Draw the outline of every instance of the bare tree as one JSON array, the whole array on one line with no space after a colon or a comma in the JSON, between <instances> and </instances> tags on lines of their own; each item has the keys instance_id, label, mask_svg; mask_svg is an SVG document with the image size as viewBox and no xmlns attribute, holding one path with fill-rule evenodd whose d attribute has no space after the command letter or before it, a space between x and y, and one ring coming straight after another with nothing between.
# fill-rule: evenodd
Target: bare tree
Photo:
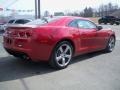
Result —
<instances>
[{"instance_id":1,"label":"bare tree","mask_svg":"<svg viewBox=\"0 0 120 90\"><path fill-rule=\"evenodd\" d=\"M109 4L103 5L103 4L99 6L98 12L99 16L105 16L109 15L113 13L117 10L119 9L118 5L114 5L111 3L107 3Z\"/></svg>"},{"instance_id":2,"label":"bare tree","mask_svg":"<svg viewBox=\"0 0 120 90\"><path fill-rule=\"evenodd\" d=\"M93 15L93 8L89 7L88 9L87 6L84 10L84 17L92 17Z\"/></svg>"}]
</instances>

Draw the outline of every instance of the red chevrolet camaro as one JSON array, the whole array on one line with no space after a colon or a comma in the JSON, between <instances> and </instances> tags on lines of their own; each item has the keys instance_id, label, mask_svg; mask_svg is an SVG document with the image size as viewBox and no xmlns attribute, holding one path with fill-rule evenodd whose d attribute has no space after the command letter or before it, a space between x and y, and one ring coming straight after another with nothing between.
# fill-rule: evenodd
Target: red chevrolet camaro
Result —
<instances>
[{"instance_id":1,"label":"red chevrolet camaro","mask_svg":"<svg viewBox=\"0 0 120 90\"><path fill-rule=\"evenodd\" d=\"M114 48L116 39L115 38L115 34L112 30L108 29L102 29L102 27L100 26L98 26L91 21L85 18L68 16L63 16L65 17L60 17L44 18L33 21L24 25L14 26L9 26L4 34L4 47L7 52L12 55L16 57L19 57L25 59L29 59L35 61L48 61L52 67L53 66L54 68L61 69L66 68L70 62L72 57L74 56L92 52L103 50L107 52L112 52Z\"/></svg>"}]
</instances>

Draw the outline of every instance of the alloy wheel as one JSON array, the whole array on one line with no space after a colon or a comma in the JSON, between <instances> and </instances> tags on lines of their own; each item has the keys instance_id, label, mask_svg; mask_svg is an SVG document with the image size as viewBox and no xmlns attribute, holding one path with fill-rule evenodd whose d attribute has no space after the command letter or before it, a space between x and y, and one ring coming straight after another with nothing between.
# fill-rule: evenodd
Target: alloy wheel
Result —
<instances>
[{"instance_id":1,"label":"alloy wheel","mask_svg":"<svg viewBox=\"0 0 120 90\"><path fill-rule=\"evenodd\" d=\"M110 51L114 51L113 50L115 46L115 38L113 37L111 37L109 41L109 42L108 46Z\"/></svg>"},{"instance_id":2,"label":"alloy wheel","mask_svg":"<svg viewBox=\"0 0 120 90\"><path fill-rule=\"evenodd\" d=\"M63 67L68 65L71 59L72 55L72 50L71 46L67 44L64 44L60 46L57 51L55 57L56 61L59 66Z\"/></svg>"}]
</instances>

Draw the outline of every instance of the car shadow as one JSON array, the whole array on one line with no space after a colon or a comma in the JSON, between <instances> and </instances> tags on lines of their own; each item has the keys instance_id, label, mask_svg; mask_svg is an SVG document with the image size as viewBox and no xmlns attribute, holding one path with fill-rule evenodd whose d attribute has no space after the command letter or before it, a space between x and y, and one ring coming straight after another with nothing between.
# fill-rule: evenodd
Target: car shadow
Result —
<instances>
[{"instance_id":1,"label":"car shadow","mask_svg":"<svg viewBox=\"0 0 120 90\"><path fill-rule=\"evenodd\" d=\"M15 80L18 79L32 76L44 74L49 73L57 71L51 68L50 67L47 63L43 62L38 62L38 63L30 61L18 59L13 57L14 56L10 56L6 57L0 58L0 82L5 81Z\"/></svg>"},{"instance_id":2,"label":"car shadow","mask_svg":"<svg viewBox=\"0 0 120 90\"><path fill-rule=\"evenodd\" d=\"M96 52L89 53L81 55L80 55L73 57L73 59L70 64L73 64L81 61L88 60L91 58L105 54L107 54L107 52L102 51L98 51Z\"/></svg>"},{"instance_id":3,"label":"car shadow","mask_svg":"<svg viewBox=\"0 0 120 90\"><path fill-rule=\"evenodd\" d=\"M13 57L14 56L7 56L9 57L4 57L0 58L0 82L13 80L29 77L39 75L50 73L57 71L59 71L52 68L47 64L49 63L42 62L36 63L31 61L23 60L18 59ZM71 64L75 64L75 63L85 60L89 60L87 59L100 55L105 53L101 52L94 52L96 53L92 53L79 56L73 58L72 62L71 63Z\"/></svg>"}]
</instances>

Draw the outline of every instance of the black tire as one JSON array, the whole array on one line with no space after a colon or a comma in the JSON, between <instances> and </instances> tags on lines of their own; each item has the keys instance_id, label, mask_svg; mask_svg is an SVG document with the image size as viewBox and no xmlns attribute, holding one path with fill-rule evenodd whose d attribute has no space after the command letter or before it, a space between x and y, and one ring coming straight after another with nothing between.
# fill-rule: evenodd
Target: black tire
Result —
<instances>
[{"instance_id":1,"label":"black tire","mask_svg":"<svg viewBox=\"0 0 120 90\"><path fill-rule=\"evenodd\" d=\"M114 25L113 21L112 23L111 21L110 25Z\"/></svg>"},{"instance_id":2,"label":"black tire","mask_svg":"<svg viewBox=\"0 0 120 90\"><path fill-rule=\"evenodd\" d=\"M120 25L120 23L116 22L116 25Z\"/></svg>"},{"instance_id":3,"label":"black tire","mask_svg":"<svg viewBox=\"0 0 120 90\"><path fill-rule=\"evenodd\" d=\"M98 24L102 24L102 22L98 21Z\"/></svg>"},{"instance_id":4,"label":"black tire","mask_svg":"<svg viewBox=\"0 0 120 90\"><path fill-rule=\"evenodd\" d=\"M115 44L116 41L114 36L111 36L109 39L108 43L105 49L105 52L112 52L114 50ZM112 46L111 47L111 45L112 45Z\"/></svg>"},{"instance_id":5,"label":"black tire","mask_svg":"<svg viewBox=\"0 0 120 90\"><path fill-rule=\"evenodd\" d=\"M56 69L62 69L66 68L69 64L72 58L73 50L73 46L67 41L63 41L59 43L58 43L54 49L49 62L50 66ZM60 49L62 46L63 50L65 48L64 45L68 46L70 50L67 52L66 53L71 52L69 53L71 53L71 58L67 60L69 61L66 62L66 65L62 66L61 67L60 62L62 65L63 61L63 58L65 59L64 62L68 59L64 56L65 57L62 57L61 54L62 54ZM58 54L60 58L61 57L61 58L58 62L57 59L58 57L57 56ZM65 52L65 50L63 51ZM67 47L66 46L66 48L67 48ZM66 54L66 55L67 55L68 54Z\"/></svg>"},{"instance_id":6,"label":"black tire","mask_svg":"<svg viewBox=\"0 0 120 90\"><path fill-rule=\"evenodd\" d=\"M105 25L108 23L104 22Z\"/></svg>"}]
</instances>

